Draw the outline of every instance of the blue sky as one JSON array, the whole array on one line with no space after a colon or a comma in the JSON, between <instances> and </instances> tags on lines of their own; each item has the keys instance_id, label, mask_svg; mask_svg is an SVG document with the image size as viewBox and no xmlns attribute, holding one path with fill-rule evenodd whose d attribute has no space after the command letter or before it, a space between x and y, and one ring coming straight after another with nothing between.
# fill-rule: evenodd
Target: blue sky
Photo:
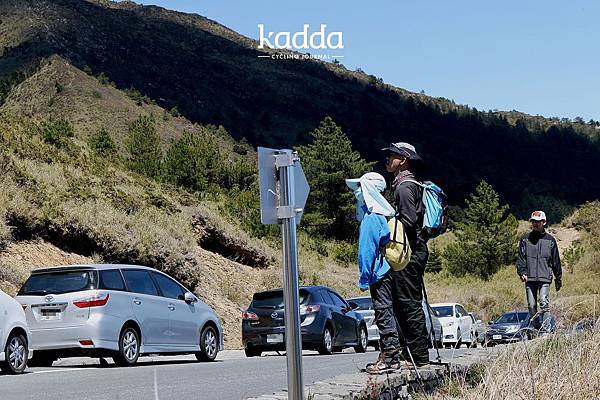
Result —
<instances>
[{"instance_id":1,"label":"blue sky","mask_svg":"<svg viewBox=\"0 0 600 400\"><path fill-rule=\"evenodd\" d=\"M481 109L519 110L531 114L600 120L600 1L591 0L467 1L418 1L385 0L364 2L343 0L305 0L301 2L289 0L136 0L144 4L154 4L181 11L197 13L217 21L246 36L258 39L257 24L262 23L267 31L301 31L303 24L310 24L313 32L321 24L327 24L327 31L343 31L344 50L335 52L344 56L342 63L350 69L360 68L393 85L414 91L424 90L428 95L445 97Z\"/></svg>"}]
</instances>

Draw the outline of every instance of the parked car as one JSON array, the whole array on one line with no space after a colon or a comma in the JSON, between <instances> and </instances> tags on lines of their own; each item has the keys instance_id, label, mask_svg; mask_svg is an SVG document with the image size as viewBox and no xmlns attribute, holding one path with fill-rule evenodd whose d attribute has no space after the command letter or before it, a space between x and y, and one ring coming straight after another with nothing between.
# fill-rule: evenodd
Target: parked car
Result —
<instances>
[{"instance_id":1,"label":"parked car","mask_svg":"<svg viewBox=\"0 0 600 400\"><path fill-rule=\"evenodd\" d=\"M223 331L217 314L182 285L168 275L151 268L132 265L77 265L34 270L15 298L23 306L32 337L31 345L35 351L32 363L39 366L49 366L58 358L73 356L112 357L118 366L133 366L142 354L194 353L199 361L213 361L223 346Z\"/></svg>"},{"instance_id":2,"label":"parked car","mask_svg":"<svg viewBox=\"0 0 600 400\"><path fill-rule=\"evenodd\" d=\"M27 324L25 314L20 304L14 299L0 289L0 369L4 372L10 374L20 374L26 369L28 360L33 352L30 350L31 336Z\"/></svg>"},{"instance_id":3,"label":"parked car","mask_svg":"<svg viewBox=\"0 0 600 400\"><path fill-rule=\"evenodd\" d=\"M375 322L375 314L371 297L367 296L361 296L363 297L358 297L347 299L348 304L353 303L358 304L358 308L355 311L363 316L363 318L367 326L368 336L368 344L378 350L380 337L378 328Z\"/></svg>"},{"instance_id":4,"label":"parked car","mask_svg":"<svg viewBox=\"0 0 600 400\"><path fill-rule=\"evenodd\" d=\"M431 305L432 309L436 312L439 319L442 324L443 334L443 345L446 347L454 346L458 348L464 343L470 346L475 340L472 328L473 321L471 317L467 312L463 306L457 303L438 303Z\"/></svg>"},{"instance_id":5,"label":"parked car","mask_svg":"<svg viewBox=\"0 0 600 400\"><path fill-rule=\"evenodd\" d=\"M377 349L379 348L379 342L380 337L377 325L374 322L374 311L372 299L368 296L362 296L364 297L359 297L347 299L348 303L355 303L359 305L359 307L356 311L362 314L368 328L368 336L369 344L373 346ZM432 309L426 305L426 303L423 299L422 304L425 317L428 335L430 339L430 348L434 348L434 340L437 347L442 347L442 338L443 336L441 323ZM433 322L434 332L434 338L431 337L431 323ZM427 313L429 309L431 316L431 321L430 323L429 315Z\"/></svg>"},{"instance_id":6,"label":"parked car","mask_svg":"<svg viewBox=\"0 0 600 400\"><path fill-rule=\"evenodd\" d=\"M317 350L322 354L329 354L347 347L354 347L356 352L365 352L368 344L368 336L367 325L361 314L356 311L359 307L357 303L348 303L333 289L323 286L308 286L299 288L302 345L303 349ZM242 313L242 336L245 352L248 357L260 356L263 351L276 350L285 350L284 302L282 289L255 293L248 309Z\"/></svg>"},{"instance_id":7,"label":"parked car","mask_svg":"<svg viewBox=\"0 0 600 400\"><path fill-rule=\"evenodd\" d=\"M502 315L494 321L490 321L486 337L486 343L491 346L502 343L509 343L536 337L541 326L540 314L539 313L531 324L528 311L511 311ZM554 332L556 325L555 317L551 315L549 321L549 331Z\"/></svg>"},{"instance_id":8,"label":"parked car","mask_svg":"<svg viewBox=\"0 0 600 400\"><path fill-rule=\"evenodd\" d=\"M429 347L432 348L436 347L439 348L443 347L443 336L444 336L442 323L438 317L437 313L423 300L422 305L425 316L426 323L429 340ZM431 324L433 322L433 338L431 333ZM429 316L431 314L431 322Z\"/></svg>"},{"instance_id":9,"label":"parked car","mask_svg":"<svg viewBox=\"0 0 600 400\"><path fill-rule=\"evenodd\" d=\"M473 322L472 329L475 336L475 340L474 347L479 343L483 344L485 342L486 326L477 313L469 312Z\"/></svg>"}]
</instances>

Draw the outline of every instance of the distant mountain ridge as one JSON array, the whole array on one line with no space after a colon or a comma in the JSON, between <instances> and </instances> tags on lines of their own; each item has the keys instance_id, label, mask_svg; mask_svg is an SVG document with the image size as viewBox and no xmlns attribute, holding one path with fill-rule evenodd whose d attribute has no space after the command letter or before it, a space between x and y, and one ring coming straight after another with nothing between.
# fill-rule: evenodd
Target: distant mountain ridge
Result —
<instances>
[{"instance_id":1,"label":"distant mountain ridge","mask_svg":"<svg viewBox=\"0 0 600 400\"><path fill-rule=\"evenodd\" d=\"M543 198L573 204L600 197L600 184L595 171L600 170L600 150L596 124L574 124L516 113L493 113L479 112L444 99L436 99L386 85L375 77L346 69L340 65L309 61L259 59L255 42L205 17L126 2L117 3L104 0L3 0L0 6L0 80L56 54L69 61L76 68L94 75L102 73L122 89L134 88L167 110L174 107L192 122L221 125L236 139L245 138L253 145L282 146L288 147L309 141L308 134L327 114L339 123L363 156L371 160L381 159L379 149L389 142L401 140L414 143L427 161L425 176L432 177L446 189L455 205L460 203L480 179L486 179L521 213Z\"/></svg>"}]
</instances>

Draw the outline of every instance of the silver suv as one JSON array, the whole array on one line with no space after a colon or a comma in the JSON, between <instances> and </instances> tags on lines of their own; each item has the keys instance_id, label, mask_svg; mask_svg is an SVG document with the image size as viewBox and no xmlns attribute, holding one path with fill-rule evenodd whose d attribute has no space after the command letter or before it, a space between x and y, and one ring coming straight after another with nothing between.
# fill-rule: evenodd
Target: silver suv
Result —
<instances>
[{"instance_id":1,"label":"silver suv","mask_svg":"<svg viewBox=\"0 0 600 400\"><path fill-rule=\"evenodd\" d=\"M134 365L141 354L193 353L200 361L212 361L223 348L223 331L217 314L182 285L162 272L144 266L107 264L103 265L75 265L35 270L15 297L24 308L32 339L31 346L35 352L29 366L50 366L58 358L74 356L106 357L111 355L117 365L124 366Z\"/></svg>"}]
</instances>

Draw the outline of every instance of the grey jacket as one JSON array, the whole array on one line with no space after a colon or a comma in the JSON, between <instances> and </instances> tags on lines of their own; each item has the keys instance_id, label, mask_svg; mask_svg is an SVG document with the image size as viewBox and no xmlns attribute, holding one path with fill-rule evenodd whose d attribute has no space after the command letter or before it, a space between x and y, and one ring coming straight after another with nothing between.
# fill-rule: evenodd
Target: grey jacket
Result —
<instances>
[{"instance_id":1,"label":"grey jacket","mask_svg":"<svg viewBox=\"0 0 600 400\"><path fill-rule=\"evenodd\" d=\"M550 283L554 274L557 281L561 282L562 272L560 258L556 241L551 235L546 232L541 234L535 231L529 233L524 235L521 239L519 245L519 253L516 267L518 276L527 275L529 281L534 281Z\"/></svg>"}]
</instances>

